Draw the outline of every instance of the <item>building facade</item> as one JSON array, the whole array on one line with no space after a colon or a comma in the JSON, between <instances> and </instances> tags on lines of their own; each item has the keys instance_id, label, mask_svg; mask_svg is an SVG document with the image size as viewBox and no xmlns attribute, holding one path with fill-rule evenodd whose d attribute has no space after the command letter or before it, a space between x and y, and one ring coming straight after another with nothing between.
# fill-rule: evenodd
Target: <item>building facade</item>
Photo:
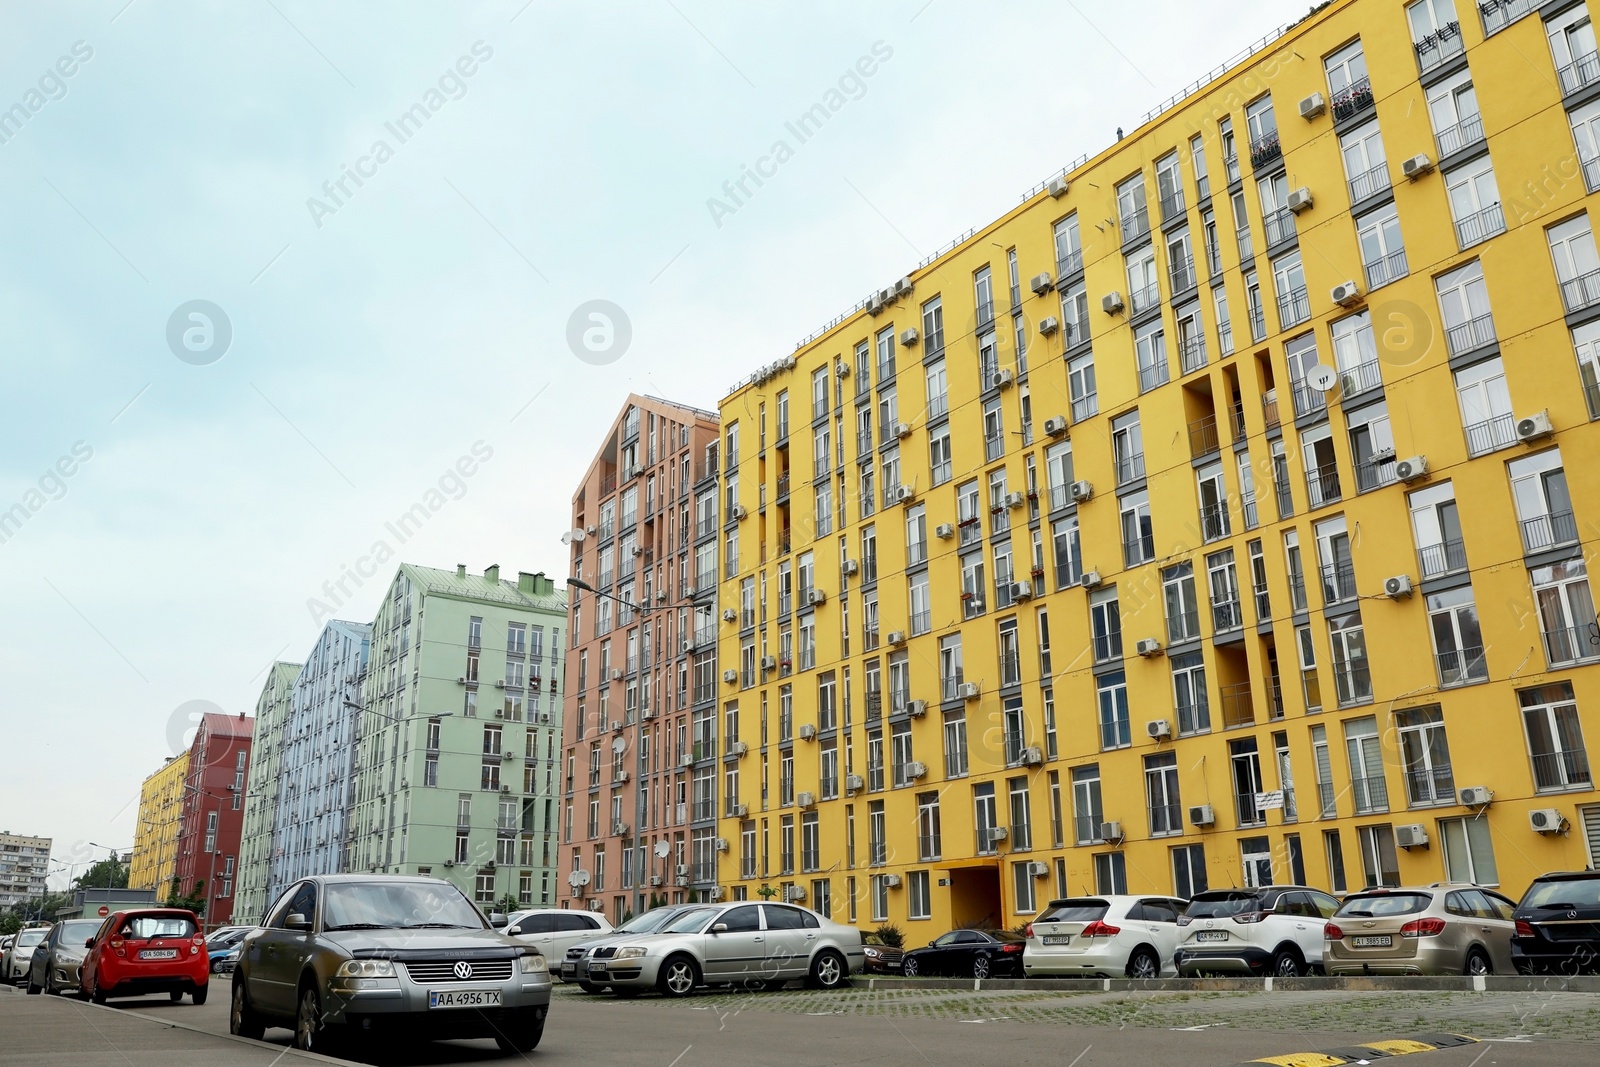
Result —
<instances>
[{"instance_id":1,"label":"building facade","mask_svg":"<svg viewBox=\"0 0 1600 1067\"><path fill-rule=\"evenodd\" d=\"M185 751L166 760L163 766L145 779L141 788L134 847L129 872L128 887L132 889L152 889L164 897L176 873L178 833L182 809L183 787L187 777L189 753Z\"/></svg>"},{"instance_id":2,"label":"building facade","mask_svg":"<svg viewBox=\"0 0 1600 1067\"><path fill-rule=\"evenodd\" d=\"M349 823L355 779L355 737L369 649L370 624L334 620L327 623L294 682L287 715L283 722L283 745L277 775L272 783L260 783L259 791L276 791L265 901L272 901L296 880L309 875L345 871Z\"/></svg>"},{"instance_id":3,"label":"building facade","mask_svg":"<svg viewBox=\"0 0 1600 1067\"><path fill-rule=\"evenodd\" d=\"M1015 926L1054 895L1118 891L1177 893L1278 880L1344 890L1453 878L1497 885L1515 898L1538 873L1600 861L1600 806L1585 745L1600 729L1600 639L1585 560L1596 539L1600 392L1600 268L1588 210L1600 206L1600 63L1584 3L1333 2L1166 106L1111 148L1072 167L739 387L723 401L723 532L739 554L721 587L721 707L719 884L737 899L771 886L846 921Z\"/></svg>"},{"instance_id":4,"label":"building facade","mask_svg":"<svg viewBox=\"0 0 1600 1067\"><path fill-rule=\"evenodd\" d=\"M46 890L52 839L4 832L0 834L0 908L7 908L43 896Z\"/></svg>"},{"instance_id":5,"label":"building facade","mask_svg":"<svg viewBox=\"0 0 1600 1067\"><path fill-rule=\"evenodd\" d=\"M471 576L463 565L452 572L405 564L400 567L371 626L369 666L361 689L351 841L346 870L432 875L450 880L485 907L510 898L520 905L550 905L556 901L557 764L560 750L559 683L563 661L567 600L543 574L519 573L515 581L500 579L498 565Z\"/></svg>"},{"instance_id":6,"label":"building facade","mask_svg":"<svg viewBox=\"0 0 1600 1067\"><path fill-rule=\"evenodd\" d=\"M211 713L203 715L190 748L182 797L175 872L180 896L198 893L204 898L204 923L211 928L232 922L239 850L253 721L242 713L235 716Z\"/></svg>"},{"instance_id":7,"label":"building facade","mask_svg":"<svg viewBox=\"0 0 1600 1067\"><path fill-rule=\"evenodd\" d=\"M234 914L241 921L260 921L272 899L267 892L270 859L273 853L278 799L278 781L285 739L285 729L300 664L278 661L270 668L256 707L247 779L254 786L246 793L241 835L238 886Z\"/></svg>"},{"instance_id":8,"label":"building facade","mask_svg":"<svg viewBox=\"0 0 1600 1067\"><path fill-rule=\"evenodd\" d=\"M617 922L657 899L679 902L709 890L716 880L711 848L715 833L713 766L717 688L716 605L719 528L715 458L719 430L716 414L651 397L632 395L602 438L603 442L572 499L571 573L598 591L593 595L570 590L566 681L563 837L569 850L562 904L605 911Z\"/></svg>"}]
</instances>

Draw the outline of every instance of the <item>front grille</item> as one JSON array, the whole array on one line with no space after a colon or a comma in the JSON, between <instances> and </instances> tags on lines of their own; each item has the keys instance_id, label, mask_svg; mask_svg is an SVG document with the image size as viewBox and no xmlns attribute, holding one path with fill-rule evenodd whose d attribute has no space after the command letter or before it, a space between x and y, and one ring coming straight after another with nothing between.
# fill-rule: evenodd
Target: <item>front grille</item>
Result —
<instances>
[{"instance_id":1,"label":"front grille","mask_svg":"<svg viewBox=\"0 0 1600 1067\"><path fill-rule=\"evenodd\" d=\"M601 947L594 950L593 959L610 959L616 954L616 947Z\"/></svg>"},{"instance_id":2,"label":"front grille","mask_svg":"<svg viewBox=\"0 0 1600 1067\"><path fill-rule=\"evenodd\" d=\"M589 949L581 947L571 947L566 952L566 959L570 961L574 961L582 958Z\"/></svg>"},{"instance_id":3,"label":"front grille","mask_svg":"<svg viewBox=\"0 0 1600 1067\"><path fill-rule=\"evenodd\" d=\"M465 961L470 967L470 974L465 977L458 976L455 969L458 961L453 960L405 962L405 967L410 978L417 982L496 981L508 980L512 975L513 960L489 960Z\"/></svg>"}]
</instances>

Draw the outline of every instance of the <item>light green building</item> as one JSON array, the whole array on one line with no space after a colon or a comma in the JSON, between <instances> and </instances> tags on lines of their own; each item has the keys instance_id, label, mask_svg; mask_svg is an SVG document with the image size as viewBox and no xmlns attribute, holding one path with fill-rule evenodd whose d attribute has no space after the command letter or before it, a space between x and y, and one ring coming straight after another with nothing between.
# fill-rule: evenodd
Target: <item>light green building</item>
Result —
<instances>
[{"instance_id":1,"label":"light green building","mask_svg":"<svg viewBox=\"0 0 1600 1067\"><path fill-rule=\"evenodd\" d=\"M359 716L350 870L432 875L449 879L484 906L512 897L524 907L556 904L558 754L561 748L560 691L566 598L544 574L519 573L514 581L501 579L496 565L477 575L402 564L373 619L370 656Z\"/></svg>"},{"instance_id":2,"label":"light green building","mask_svg":"<svg viewBox=\"0 0 1600 1067\"><path fill-rule=\"evenodd\" d=\"M302 669L300 664L278 661L270 667L256 706L240 845L240 868L233 914L235 923L260 922L269 903L266 896L269 867L274 846L273 833L278 793L277 785L284 746L284 725L289 713L296 680Z\"/></svg>"}]
</instances>

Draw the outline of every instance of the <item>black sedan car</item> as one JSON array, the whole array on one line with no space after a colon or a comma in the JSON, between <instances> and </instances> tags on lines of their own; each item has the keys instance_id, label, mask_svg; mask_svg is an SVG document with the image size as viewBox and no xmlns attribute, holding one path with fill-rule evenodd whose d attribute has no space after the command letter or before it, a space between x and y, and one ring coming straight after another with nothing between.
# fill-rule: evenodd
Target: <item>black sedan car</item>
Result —
<instances>
[{"instance_id":1,"label":"black sedan car","mask_svg":"<svg viewBox=\"0 0 1600 1067\"><path fill-rule=\"evenodd\" d=\"M925 947L906 952L901 966L906 977L944 976L986 978L993 977L1024 977L1022 963L1026 939L1019 934L1004 930L958 929L942 935Z\"/></svg>"},{"instance_id":2,"label":"black sedan car","mask_svg":"<svg viewBox=\"0 0 1600 1067\"><path fill-rule=\"evenodd\" d=\"M1513 916L1515 924L1511 950L1513 962L1519 973L1600 974L1600 871L1550 873L1535 879L1516 908Z\"/></svg>"}]
</instances>

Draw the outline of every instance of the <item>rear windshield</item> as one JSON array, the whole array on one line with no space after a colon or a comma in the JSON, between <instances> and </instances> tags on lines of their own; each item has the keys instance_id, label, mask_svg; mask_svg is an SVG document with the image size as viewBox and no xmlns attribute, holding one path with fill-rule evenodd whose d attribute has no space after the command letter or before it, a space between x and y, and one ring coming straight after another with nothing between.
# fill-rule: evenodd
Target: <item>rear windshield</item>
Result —
<instances>
[{"instance_id":1,"label":"rear windshield","mask_svg":"<svg viewBox=\"0 0 1600 1067\"><path fill-rule=\"evenodd\" d=\"M1572 909L1600 908L1600 878L1567 879L1538 882L1531 887L1521 903L1520 907L1551 909L1561 908Z\"/></svg>"},{"instance_id":2,"label":"rear windshield","mask_svg":"<svg viewBox=\"0 0 1600 1067\"><path fill-rule=\"evenodd\" d=\"M124 921L119 932L121 937L132 940L146 940L159 937L164 938L185 938L193 936L196 931L195 923L187 917L177 916L135 916Z\"/></svg>"},{"instance_id":3,"label":"rear windshield","mask_svg":"<svg viewBox=\"0 0 1600 1067\"><path fill-rule=\"evenodd\" d=\"M37 928L20 932L15 943L15 947L27 947L40 944L49 931Z\"/></svg>"},{"instance_id":4,"label":"rear windshield","mask_svg":"<svg viewBox=\"0 0 1600 1067\"><path fill-rule=\"evenodd\" d=\"M1217 894L1203 894L1194 898L1185 909L1185 914L1193 918L1208 918L1229 917L1245 912L1256 910L1260 907L1259 897L1250 893L1219 893Z\"/></svg>"},{"instance_id":5,"label":"rear windshield","mask_svg":"<svg viewBox=\"0 0 1600 1067\"><path fill-rule=\"evenodd\" d=\"M1043 922L1079 922L1086 923L1101 920L1107 913L1110 905L1107 901L1095 899L1083 899L1053 902L1036 921Z\"/></svg>"},{"instance_id":6,"label":"rear windshield","mask_svg":"<svg viewBox=\"0 0 1600 1067\"><path fill-rule=\"evenodd\" d=\"M1339 908L1334 917L1385 917L1420 913L1432 903L1431 894L1415 893L1390 893L1349 897Z\"/></svg>"}]
</instances>

